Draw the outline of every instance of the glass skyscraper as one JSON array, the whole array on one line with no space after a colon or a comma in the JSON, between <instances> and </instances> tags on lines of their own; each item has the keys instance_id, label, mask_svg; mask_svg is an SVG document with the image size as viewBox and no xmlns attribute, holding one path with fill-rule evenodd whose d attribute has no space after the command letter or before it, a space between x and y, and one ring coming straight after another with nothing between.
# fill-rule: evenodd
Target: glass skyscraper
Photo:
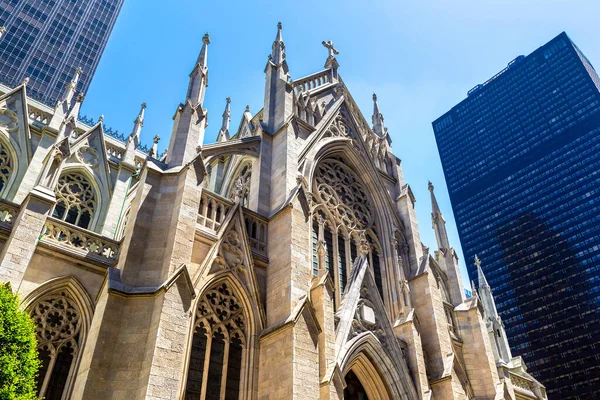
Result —
<instances>
[{"instance_id":1,"label":"glass skyscraper","mask_svg":"<svg viewBox=\"0 0 600 400\"><path fill-rule=\"evenodd\" d=\"M433 126L465 258L470 261L477 254L496 298L498 310L504 321L513 353L524 357L530 373L547 386L549 399L589 399L600 394L600 79L591 64L566 34L561 34L528 56L519 56L493 78L469 91L468 97L434 122ZM467 261L471 277L477 277L475 265Z\"/></svg>"},{"instance_id":2,"label":"glass skyscraper","mask_svg":"<svg viewBox=\"0 0 600 400\"><path fill-rule=\"evenodd\" d=\"M47 104L54 105L64 91L65 85L70 82L77 68L81 66L82 70L77 90L85 94L88 88L124 0L0 0L0 26L7 28L0 40L0 82L10 86L17 86L26 77L30 77L27 94Z\"/></svg>"}]
</instances>

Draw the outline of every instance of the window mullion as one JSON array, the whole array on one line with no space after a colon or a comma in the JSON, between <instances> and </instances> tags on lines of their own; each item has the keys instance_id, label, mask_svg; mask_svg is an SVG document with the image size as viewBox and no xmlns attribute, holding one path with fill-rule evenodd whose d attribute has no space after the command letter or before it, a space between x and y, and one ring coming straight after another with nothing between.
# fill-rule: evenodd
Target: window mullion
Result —
<instances>
[{"instance_id":1,"label":"window mullion","mask_svg":"<svg viewBox=\"0 0 600 400\"><path fill-rule=\"evenodd\" d=\"M213 333L211 329L207 331L207 341L205 353L206 355L204 362L204 367L202 381L201 395L200 400L205 400L206 396L207 387L208 379L208 372L210 364Z\"/></svg>"},{"instance_id":2,"label":"window mullion","mask_svg":"<svg viewBox=\"0 0 600 400\"><path fill-rule=\"evenodd\" d=\"M220 397L221 400L225 400L226 390L227 374L227 370L229 362L229 357L230 341L231 341L230 337L226 337L225 339L223 359L222 372L221 380Z\"/></svg>"},{"instance_id":3,"label":"window mullion","mask_svg":"<svg viewBox=\"0 0 600 400\"><path fill-rule=\"evenodd\" d=\"M58 354L58 349L54 348L52 345L52 349L50 361L48 365L42 386L38 395L39 398L44 398L44 396L48 387L51 375L54 368L55 364Z\"/></svg>"}]
</instances>

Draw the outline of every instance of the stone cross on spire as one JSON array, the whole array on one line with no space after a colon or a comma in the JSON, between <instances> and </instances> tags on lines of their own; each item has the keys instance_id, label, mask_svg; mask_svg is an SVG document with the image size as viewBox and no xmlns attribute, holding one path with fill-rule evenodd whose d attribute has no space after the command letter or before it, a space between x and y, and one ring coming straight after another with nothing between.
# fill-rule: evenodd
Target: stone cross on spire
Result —
<instances>
[{"instance_id":1,"label":"stone cross on spire","mask_svg":"<svg viewBox=\"0 0 600 400\"><path fill-rule=\"evenodd\" d=\"M330 69L334 69L335 71L339 65L336 60L335 55L339 55L339 52L334 46L333 42L331 40L329 41L322 41L322 45L326 48L328 49L328 57L325 64L325 68Z\"/></svg>"},{"instance_id":2,"label":"stone cross on spire","mask_svg":"<svg viewBox=\"0 0 600 400\"><path fill-rule=\"evenodd\" d=\"M328 49L328 56L329 58L333 58L334 56L339 54L339 51L336 49L335 48L333 43L330 39L330 41L322 41L322 45Z\"/></svg>"}]
</instances>

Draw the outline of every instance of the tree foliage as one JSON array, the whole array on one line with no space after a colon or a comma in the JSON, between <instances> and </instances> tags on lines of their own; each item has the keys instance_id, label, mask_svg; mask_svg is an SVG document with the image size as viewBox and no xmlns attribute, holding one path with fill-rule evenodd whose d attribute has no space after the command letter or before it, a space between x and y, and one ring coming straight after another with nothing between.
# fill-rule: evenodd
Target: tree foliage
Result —
<instances>
[{"instance_id":1,"label":"tree foliage","mask_svg":"<svg viewBox=\"0 0 600 400\"><path fill-rule=\"evenodd\" d=\"M31 400L36 399L36 378L40 364L38 357L34 323L28 314L19 308L18 297L13 294L8 284L4 285L0 284L0 400Z\"/></svg>"}]
</instances>

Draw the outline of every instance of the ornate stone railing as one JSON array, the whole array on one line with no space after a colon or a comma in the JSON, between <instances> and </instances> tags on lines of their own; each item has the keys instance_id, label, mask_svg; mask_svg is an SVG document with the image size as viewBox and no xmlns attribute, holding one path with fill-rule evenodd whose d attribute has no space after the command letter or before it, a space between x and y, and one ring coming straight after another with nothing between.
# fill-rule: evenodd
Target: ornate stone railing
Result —
<instances>
[{"instance_id":1,"label":"ornate stone railing","mask_svg":"<svg viewBox=\"0 0 600 400\"><path fill-rule=\"evenodd\" d=\"M209 191L205 189L202 189L201 198L197 222L200 225L213 233L216 233L220 227L227 215L227 214L233 205L232 201Z\"/></svg>"},{"instance_id":2,"label":"ornate stone railing","mask_svg":"<svg viewBox=\"0 0 600 400\"><path fill-rule=\"evenodd\" d=\"M86 258L106 264L113 265L117 260L119 247L118 243L102 236L48 216L41 235L41 242L80 256Z\"/></svg>"},{"instance_id":3,"label":"ornate stone railing","mask_svg":"<svg viewBox=\"0 0 600 400\"><path fill-rule=\"evenodd\" d=\"M530 380L518 375L511 372L509 372L510 379L513 385L527 392L532 393L533 393L533 384Z\"/></svg>"},{"instance_id":4,"label":"ornate stone railing","mask_svg":"<svg viewBox=\"0 0 600 400\"><path fill-rule=\"evenodd\" d=\"M267 220L255 213L249 210L244 210L244 218L247 232L251 248L259 254L267 256L267 230L268 232Z\"/></svg>"},{"instance_id":5,"label":"ornate stone railing","mask_svg":"<svg viewBox=\"0 0 600 400\"><path fill-rule=\"evenodd\" d=\"M13 224L14 226L14 221L18 215L19 209L18 205L4 201L5 200L0 200L0 226L8 230L12 230Z\"/></svg>"},{"instance_id":6,"label":"ornate stone railing","mask_svg":"<svg viewBox=\"0 0 600 400\"><path fill-rule=\"evenodd\" d=\"M44 125L47 125L52 117L51 114L45 112L31 107L29 109L29 118L34 121L40 123Z\"/></svg>"},{"instance_id":7,"label":"ornate stone railing","mask_svg":"<svg viewBox=\"0 0 600 400\"><path fill-rule=\"evenodd\" d=\"M124 150L116 146L112 145L107 141L105 141L106 149L108 156L120 161L123 157Z\"/></svg>"},{"instance_id":8,"label":"ornate stone railing","mask_svg":"<svg viewBox=\"0 0 600 400\"><path fill-rule=\"evenodd\" d=\"M308 91L316 88L331 82L331 70L324 70L292 82L292 85L296 93Z\"/></svg>"}]
</instances>

